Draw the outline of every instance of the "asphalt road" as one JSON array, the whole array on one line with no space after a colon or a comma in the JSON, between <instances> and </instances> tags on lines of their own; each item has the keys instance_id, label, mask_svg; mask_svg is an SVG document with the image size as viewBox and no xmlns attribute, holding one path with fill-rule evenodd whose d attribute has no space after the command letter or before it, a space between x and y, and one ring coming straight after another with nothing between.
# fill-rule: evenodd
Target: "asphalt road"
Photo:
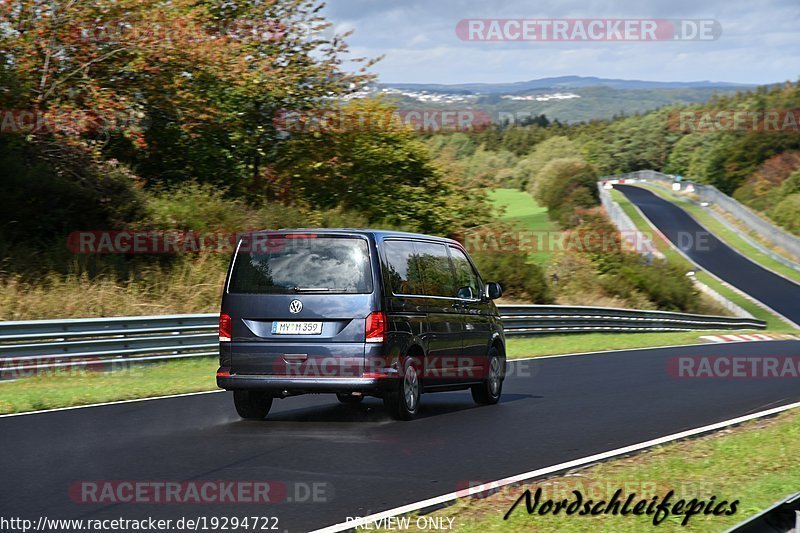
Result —
<instances>
[{"instance_id":1,"label":"asphalt road","mask_svg":"<svg viewBox=\"0 0 800 533\"><path fill-rule=\"evenodd\" d=\"M399 423L388 418L377 400L369 399L360 406L340 406L332 396L305 396L276 401L267 421L239 421L228 392L4 418L0 418L0 516L30 518L172 518L206 516L279 516L278 530L302 532L464 488L466 482L492 480L800 400L796 379L679 379L668 372L671 359L685 355L798 355L800 342L786 341L681 347L542 359L512 363L501 404L477 408L467 392L424 395L419 420ZM303 499L305 488L317 484L317 502L258 504L90 504L73 502L68 492L76 481L272 480L289 487L289 498Z\"/></svg>"},{"instance_id":2,"label":"asphalt road","mask_svg":"<svg viewBox=\"0 0 800 533\"><path fill-rule=\"evenodd\" d=\"M749 294L797 324L800 324L800 285L795 283L759 266L741 255L722 242L700 225L687 213L679 207L640 187L624 185L615 185L630 201L637 205L661 232L704 269L714 274L734 286Z\"/></svg>"}]
</instances>

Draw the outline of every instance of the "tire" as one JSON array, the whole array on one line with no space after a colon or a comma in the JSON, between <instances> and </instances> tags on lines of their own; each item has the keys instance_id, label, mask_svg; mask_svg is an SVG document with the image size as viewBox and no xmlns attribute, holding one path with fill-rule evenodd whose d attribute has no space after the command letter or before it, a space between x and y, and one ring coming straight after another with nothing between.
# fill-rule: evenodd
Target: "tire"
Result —
<instances>
[{"instance_id":1,"label":"tire","mask_svg":"<svg viewBox=\"0 0 800 533\"><path fill-rule=\"evenodd\" d=\"M488 354L489 368L489 374L484 382L479 385L474 385L471 389L473 400L480 405L494 405L498 402L502 393L502 386L505 375L505 358L501 356L498 350L494 347L491 347Z\"/></svg>"},{"instance_id":2,"label":"tire","mask_svg":"<svg viewBox=\"0 0 800 533\"><path fill-rule=\"evenodd\" d=\"M336 395L339 402L343 404L350 405L354 405L359 404L363 401L364 397L362 396L354 396L350 394L344 393L337 393Z\"/></svg>"},{"instance_id":3,"label":"tire","mask_svg":"<svg viewBox=\"0 0 800 533\"><path fill-rule=\"evenodd\" d=\"M273 402L273 397L266 393L252 390L234 390L234 403L236 410L240 417L244 419L261 420L265 418L270 410Z\"/></svg>"},{"instance_id":4,"label":"tire","mask_svg":"<svg viewBox=\"0 0 800 533\"><path fill-rule=\"evenodd\" d=\"M416 367L410 358L404 364L404 370L397 386L397 390L388 393L384 398L384 402L391 415L395 418L401 420L409 420L414 419L418 412L422 389L419 375Z\"/></svg>"}]
</instances>

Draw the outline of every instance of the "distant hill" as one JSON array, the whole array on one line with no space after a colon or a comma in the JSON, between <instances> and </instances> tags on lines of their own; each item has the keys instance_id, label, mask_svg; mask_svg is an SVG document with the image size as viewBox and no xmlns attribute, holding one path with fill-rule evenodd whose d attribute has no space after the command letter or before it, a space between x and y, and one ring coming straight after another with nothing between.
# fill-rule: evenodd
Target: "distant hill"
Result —
<instances>
[{"instance_id":1,"label":"distant hill","mask_svg":"<svg viewBox=\"0 0 800 533\"><path fill-rule=\"evenodd\" d=\"M675 103L703 103L713 95L753 89L755 85L710 81L670 82L612 79L576 76L562 76L510 83L486 84L482 83L448 84L379 83L370 90L374 93L380 92L395 99L400 107L476 107L489 112L495 121L500 122L510 114L518 118L528 115L545 114L548 118L570 123L595 119L608 119L614 116L641 113Z\"/></svg>"},{"instance_id":2,"label":"distant hill","mask_svg":"<svg viewBox=\"0 0 800 533\"><path fill-rule=\"evenodd\" d=\"M378 87L386 87L436 92L485 94L504 93L517 93L535 90L564 89L570 89L592 87L608 87L616 89L673 89L706 88L744 89L756 86L752 85L726 82L699 81L685 82L670 82L614 79L577 76L561 76L544 78L526 81L506 83L475 83L451 84L381 83Z\"/></svg>"}]
</instances>

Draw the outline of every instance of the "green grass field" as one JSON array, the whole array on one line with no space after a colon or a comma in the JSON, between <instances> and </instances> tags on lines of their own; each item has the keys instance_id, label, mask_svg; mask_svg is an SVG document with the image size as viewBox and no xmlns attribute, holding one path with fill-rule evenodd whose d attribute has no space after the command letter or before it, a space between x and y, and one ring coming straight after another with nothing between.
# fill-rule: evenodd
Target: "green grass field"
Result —
<instances>
[{"instance_id":1,"label":"green grass field","mask_svg":"<svg viewBox=\"0 0 800 533\"><path fill-rule=\"evenodd\" d=\"M100 372L81 370L53 372L34 377L28 377L12 381L0 381L0 414L6 414L116 401L212 390L216 389L215 374L219 360L215 357L201 357L160 363L130 365L112 372Z\"/></svg>"},{"instance_id":2,"label":"green grass field","mask_svg":"<svg viewBox=\"0 0 800 533\"><path fill-rule=\"evenodd\" d=\"M503 221L512 224L522 229L540 232L559 231L555 224L548 218L547 209L538 205L531 195L525 192L514 189L493 189L489 194L490 199L494 204L505 208L504 214L499 218ZM539 250L530 254L531 259L540 264L546 264L551 254L549 250Z\"/></svg>"},{"instance_id":3,"label":"green grass field","mask_svg":"<svg viewBox=\"0 0 800 533\"><path fill-rule=\"evenodd\" d=\"M509 359L573 353L583 353L596 351L632 349L665 346L674 346L703 343L699 336L737 333L737 331L693 331L622 333L593 333L548 335L524 337L508 337L507 342L507 355ZM759 331L757 333L779 333L779 331Z\"/></svg>"}]
</instances>

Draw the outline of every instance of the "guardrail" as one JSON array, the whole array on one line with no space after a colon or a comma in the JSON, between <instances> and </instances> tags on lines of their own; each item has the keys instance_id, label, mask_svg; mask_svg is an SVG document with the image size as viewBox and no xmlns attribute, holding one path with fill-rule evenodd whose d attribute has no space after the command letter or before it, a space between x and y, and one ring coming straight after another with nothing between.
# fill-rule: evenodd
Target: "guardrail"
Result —
<instances>
[{"instance_id":1,"label":"guardrail","mask_svg":"<svg viewBox=\"0 0 800 533\"><path fill-rule=\"evenodd\" d=\"M41 368L88 366L118 362L158 360L214 355L218 354L218 314L189 314L152 316L0 322L0 375L11 373L19 375Z\"/></svg>"},{"instance_id":2,"label":"guardrail","mask_svg":"<svg viewBox=\"0 0 800 533\"><path fill-rule=\"evenodd\" d=\"M217 355L218 351L217 314L177 315L0 322L0 377L11 375L23 376L38 369L103 365ZM529 335L553 333L618 332L640 331L766 329L766 322L756 319L597 307L578 307L531 305L500 305L499 308L507 335Z\"/></svg>"},{"instance_id":3,"label":"guardrail","mask_svg":"<svg viewBox=\"0 0 800 533\"><path fill-rule=\"evenodd\" d=\"M737 329L766 329L766 323L759 319L658 311L647 311L615 308L567 306L519 305L517 306L498 306L502 317L506 335L526 335L556 333L615 332L650 331L732 330Z\"/></svg>"}]
</instances>

